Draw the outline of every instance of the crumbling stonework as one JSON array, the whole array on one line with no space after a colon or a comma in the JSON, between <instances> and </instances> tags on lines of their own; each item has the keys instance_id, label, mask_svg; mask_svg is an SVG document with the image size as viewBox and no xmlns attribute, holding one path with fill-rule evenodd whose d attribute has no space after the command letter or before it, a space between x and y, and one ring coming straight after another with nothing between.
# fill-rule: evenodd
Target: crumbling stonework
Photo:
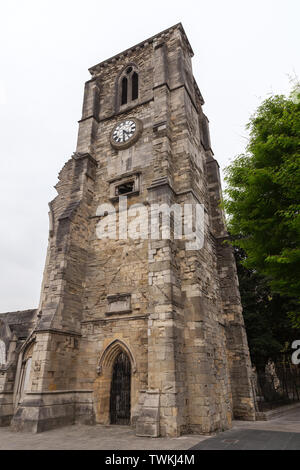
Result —
<instances>
[{"instance_id":1,"label":"crumbling stonework","mask_svg":"<svg viewBox=\"0 0 300 470\"><path fill-rule=\"evenodd\" d=\"M191 59L193 53L182 26L179 24L90 69L92 77L85 85L83 109L76 151L60 172L56 198L50 204L50 224L49 243L40 302L33 329L23 342L11 372L16 384L15 402L3 423L11 422L13 429L39 431L76 422L110 424L111 387L114 364L120 352L126 353L131 365L130 420L140 436L177 436L185 432L206 433L229 428L233 417L254 420L255 413L250 379L251 367L241 308L235 264L230 246L226 244L227 234L222 211L219 207L221 188L218 166L211 149L207 119L202 110L204 102L193 76ZM110 203L116 207L118 217L123 216L115 192L118 185L132 180L133 190L128 196L128 207L137 204L204 204L204 244L202 250L186 250L186 240L162 239L98 239L97 227L101 218L97 211L99 204ZM133 116L142 123L141 134L133 145L123 149L115 149L111 144L111 131L117 123ZM122 105L120 99L120 79L128 66L134 67L139 77L138 98ZM26 365L31 364L25 391L19 384L26 372Z\"/></svg>"}]
</instances>

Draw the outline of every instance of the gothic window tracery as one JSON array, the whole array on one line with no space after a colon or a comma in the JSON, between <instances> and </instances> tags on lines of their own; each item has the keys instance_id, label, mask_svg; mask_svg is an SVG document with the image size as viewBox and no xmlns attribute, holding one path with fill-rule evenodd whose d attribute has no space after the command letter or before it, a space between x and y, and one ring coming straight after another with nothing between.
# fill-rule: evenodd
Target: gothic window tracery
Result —
<instances>
[{"instance_id":1,"label":"gothic window tracery","mask_svg":"<svg viewBox=\"0 0 300 470\"><path fill-rule=\"evenodd\" d=\"M135 66L128 66L123 72L119 80L119 84L120 104L122 106L128 104L133 101L137 100L139 96L139 77L137 69Z\"/></svg>"}]
</instances>

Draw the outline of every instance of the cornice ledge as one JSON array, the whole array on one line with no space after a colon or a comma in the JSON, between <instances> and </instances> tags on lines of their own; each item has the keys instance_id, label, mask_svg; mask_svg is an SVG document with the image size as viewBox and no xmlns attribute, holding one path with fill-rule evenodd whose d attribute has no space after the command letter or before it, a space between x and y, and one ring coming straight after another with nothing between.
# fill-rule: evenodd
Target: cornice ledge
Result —
<instances>
[{"instance_id":1,"label":"cornice ledge","mask_svg":"<svg viewBox=\"0 0 300 470\"><path fill-rule=\"evenodd\" d=\"M94 76L98 74L101 70L109 65L109 64L114 63L118 60L130 54L135 51L147 46L152 43L156 40L160 39L164 39L171 33L178 28L182 34L188 49L191 57L193 57L194 53L191 46L184 29L181 23L179 23L167 29L127 49L122 52L103 61L88 69L91 75Z\"/></svg>"},{"instance_id":2,"label":"cornice ledge","mask_svg":"<svg viewBox=\"0 0 300 470\"><path fill-rule=\"evenodd\" d=\"M88 153L86 152L87 153L74 152L72 156L73 159L76 160L87 159L91 161L95 166L98 166L98 164L97 160Z\"/></svg>"}]
</instances>

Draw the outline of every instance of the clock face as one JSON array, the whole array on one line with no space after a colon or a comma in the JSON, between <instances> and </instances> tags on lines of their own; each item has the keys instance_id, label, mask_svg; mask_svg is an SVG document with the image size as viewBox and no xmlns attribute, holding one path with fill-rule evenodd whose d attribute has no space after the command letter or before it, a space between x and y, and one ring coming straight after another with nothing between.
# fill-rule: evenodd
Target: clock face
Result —
<instances>
[{"instance_id":1,"label":"clock face","mask_svg":"<svg viewBox=\"0 0 300 470\"><path fill-rule=\"evenodd\" d=\"M134 121L130 119L129 120L123 121L118 124L117 125L114 129L112 133L112 140L117 144L121 144L126 143L135 135L137 128L135 121Z\"/></svg>"},{"instance_id":2,"label":"clock face","mask_svg":"<svg viewBox=\"0 0 300 470\"><path fill-rule=\"evenodd\" d=\"M139 138L142 133L143 129L143 124L141 120L134 117L118 122L112 130L110 137L110 142L113 147L117 150L122 150L127 148L133 145Z\"/></svg>"}]
</instances>

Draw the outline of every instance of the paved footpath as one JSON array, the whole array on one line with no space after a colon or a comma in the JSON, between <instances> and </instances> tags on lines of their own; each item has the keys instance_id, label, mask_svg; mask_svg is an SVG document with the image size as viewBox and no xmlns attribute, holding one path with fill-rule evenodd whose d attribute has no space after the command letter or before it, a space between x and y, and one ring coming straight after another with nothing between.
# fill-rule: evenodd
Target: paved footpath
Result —
<instances>
[{"instance_id":1,"label":"paved footpath","mask_svg":"<svg viewBox=\"0 0 300 470\"><path fill-rule=\"evenodd\" d=\"M0 450L20 449L47 450L73 450L95 450L185 450L190 449L194 450L247 449L262 449L266 450L281 449L300 449L300 407L286 413L282 416L270 421L249 422L241 421L234 421L232 429L214 436L188 435L177 438L160 438L156 439L136 437L132 428L125 426L93 426L75 425L37 434L12 432L9 427L0 428Z\"/></svg>"},{"instance_id":2,"label":"paved footpath","mask_svg":"<svg viewBox=\"0 0 300 470\"><path fill-rule=\"evenodd\" d=\"M75 425L35 434L11 432L9 427L0 428L0 450L22 449L45 450L177 450L186 450L198 443L208 438L209 436L194 435L184 436L177 438L145 438L135 436L133 429L128 426L105 426L97 425L93 426L79 425Z\"/></svg>"},{"instance_id":3,"label":"paved footpath","mask_svg":"<svg viewBox=\"0 0 300 470\"><path fill-rule=\"evenodd\" d=\"M192 450L300 450L300 407L285 412L285 414L269 421L258 421L254 422L240 421L234 421L233 428L229 431L221 433L210 439L203 441L192 447Z\"/></svg>"}]
</instances>

